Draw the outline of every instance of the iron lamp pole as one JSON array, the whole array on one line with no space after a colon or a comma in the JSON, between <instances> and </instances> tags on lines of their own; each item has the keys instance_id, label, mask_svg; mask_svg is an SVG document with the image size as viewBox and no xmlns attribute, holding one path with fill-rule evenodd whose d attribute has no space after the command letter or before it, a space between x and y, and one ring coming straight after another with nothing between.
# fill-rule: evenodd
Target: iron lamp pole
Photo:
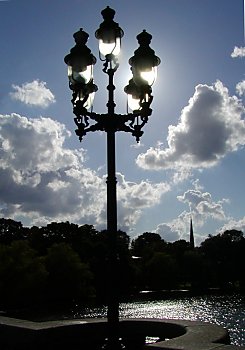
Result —
<instances>
[{"instance_id":1,"label":"iron lamp pole","mask_svg":"<svg viewBox=\"0 0 245 350\"><path fill-rule=\"evenodd\" d=\"M138 143L143 133L143 128L152 112L150 106L153 98L151 87L156 78L156 70L161 61L149 46L152 36L144 30L137 37L139 47L129 61L132 73L132 77L124 90L128 95L128 107L133 111L124 115L115 113L114 90L114 75L119 66L118 59L123 31L114 20L115 11L108 6L101 13L104 19L95 35L99 42L99 56L103 63L103 72L107 74L109 82L107 88L108 92L107 113L103 114L98 114L91 111L94 95L98 88L94 83L93 76L93 66L97 60L86 45L89 35L81 29L73 35L75 41L75 45L64 59L68 67L69 86L72 91L72 98L73 112L75 116L74 120L77 127L75 131L80 141L88 132L103 131L107 132L107 229L109 237L109 262L110 274L109 278L110 284L109 289L107 314L108 326L108 347L116 349L119 343L119 302L117 286L117 266L118 262L117 249L117 207L115 145L115 134L119 131L130 132L135 138Z\"/></svg>"}]
</instances>

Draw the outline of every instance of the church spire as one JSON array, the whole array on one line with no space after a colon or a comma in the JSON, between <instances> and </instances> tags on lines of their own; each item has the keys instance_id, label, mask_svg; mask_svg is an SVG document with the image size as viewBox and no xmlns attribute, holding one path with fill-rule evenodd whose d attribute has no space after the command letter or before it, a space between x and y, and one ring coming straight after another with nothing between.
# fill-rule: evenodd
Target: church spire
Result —
<instances>
[{"instance_id":1,"label":"church spire","mask_svg":"<svg viewBox=\"0 0 245 350\"><path fill-rule=\"evenodd\" d=\"M192 222L192 218L191 216L190 223L190 245L191 249L194 249L195 248L194 239L193 226Z\"/></svg>"}]
</instances>

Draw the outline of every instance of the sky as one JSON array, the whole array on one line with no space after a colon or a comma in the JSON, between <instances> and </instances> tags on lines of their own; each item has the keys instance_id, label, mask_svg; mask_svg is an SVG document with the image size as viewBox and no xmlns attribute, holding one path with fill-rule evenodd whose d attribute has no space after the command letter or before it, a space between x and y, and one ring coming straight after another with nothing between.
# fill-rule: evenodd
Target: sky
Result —
<instances>
[{"instance_id":1,"label":"sky","mask_svg":"<svg viewBox=\"0 0 245 350\"><path fill-rule=\"evenodd\" d=\"M130 77L129 59L138 47L136 37L144 28L153 36L151 46L161 61L153 91L152 114L144 128L144 134L138 145L130 133L118 132L116 136L117 185L118 203L118 228L128 233L132 239L145 232L156 232L165 240L171 242L180 239L189 239L190 216L192 217L196 245L200 244L209 234L214 235L229 229L245 230L245 191L244 187L245 171L245 88L244 63L245 57L244 0L89 0L7 0L0 3L0 216L22 222L26 226L42 226L54 221L93 225L99 230L106 229L106 134L102 132L88 133L80 143L74 131L75 127L64 57L74 45L73 33L82 28L89 34L88 46L97 59L94 71L94 82L98 86L93 107L93 112L106 113L108 76L102 72L103 64L99 59L97 39L93 36L102 21L101 11L108 5L116 11L115 20L124 31L118 69L115 76L115 91L116 113L127 114L127 97L124 91Z\"/></svg>"}]
</instances>

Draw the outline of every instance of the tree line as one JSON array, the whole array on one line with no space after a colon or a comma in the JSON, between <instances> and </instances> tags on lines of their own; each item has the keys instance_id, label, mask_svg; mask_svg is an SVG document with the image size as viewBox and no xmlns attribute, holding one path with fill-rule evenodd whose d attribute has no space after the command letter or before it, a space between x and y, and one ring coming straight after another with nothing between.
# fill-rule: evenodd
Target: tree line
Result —
<instances>
[{"instance_id":1,"label":"tree line","mask_svg":"<svg viewBox=\"0 0 245 350\"><path fill-rule=\"evenodd\" d=\"M75 301L87 303L91 301L105 302L110 287L109 278L109 236L107 231L98 231L91 225L79 225L67 222L58 223L54 222L42 227L24 227L21 222L8 219L0 218L0 308L5 308L43 304ZM165 241L157 233L145 232L130 242L130 237L123 231L117 231L117 255L118 291L121 297L135 296L141 290L161 291L186 288L195 291L204 291L208 288L233 289L244 290L245 284L244 267L245 239L242 231L228 230L221 234L210 236L198 247L193 249L187 241L181 240L171 243Z\"/></svg>"}]
</instances>

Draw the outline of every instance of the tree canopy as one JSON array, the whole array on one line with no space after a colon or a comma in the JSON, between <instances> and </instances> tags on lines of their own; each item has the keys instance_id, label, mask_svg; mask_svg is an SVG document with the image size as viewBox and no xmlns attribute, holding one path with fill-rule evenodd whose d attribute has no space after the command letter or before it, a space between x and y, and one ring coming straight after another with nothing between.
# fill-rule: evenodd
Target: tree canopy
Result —
<instances>
[{"instance_id":1,"label":"tree canopy","mask_svg":"<svg viewBox=\"0 0 245 350\"><path fill-rule=\"evenodd\" d=\"M54 222L42 227L23 227L22 223L9 219L1 218L0 223L0 304L2 308L36 304L37 303L47 303L77 300L86 303L90 300L104 301L107 293L106 288L108 276L108 261L110 252L109 237L107 230L98 232L92 225L79 225L66 222L58 223ZM118 289L121 296L126 297L136 293L141 290L168 290L182 288L188 288L194 290L205 290L209 288L238 288L244 290L245 286L244 265L245 239L242 231L228 230L221 234L210 236L198 247L193 249L188 241L181 240L171 243L164 241L159 234L151 232L144 232L130 243L130 238L126 232L117 231L118 283Z\"/></svg>"}]
</instances>

